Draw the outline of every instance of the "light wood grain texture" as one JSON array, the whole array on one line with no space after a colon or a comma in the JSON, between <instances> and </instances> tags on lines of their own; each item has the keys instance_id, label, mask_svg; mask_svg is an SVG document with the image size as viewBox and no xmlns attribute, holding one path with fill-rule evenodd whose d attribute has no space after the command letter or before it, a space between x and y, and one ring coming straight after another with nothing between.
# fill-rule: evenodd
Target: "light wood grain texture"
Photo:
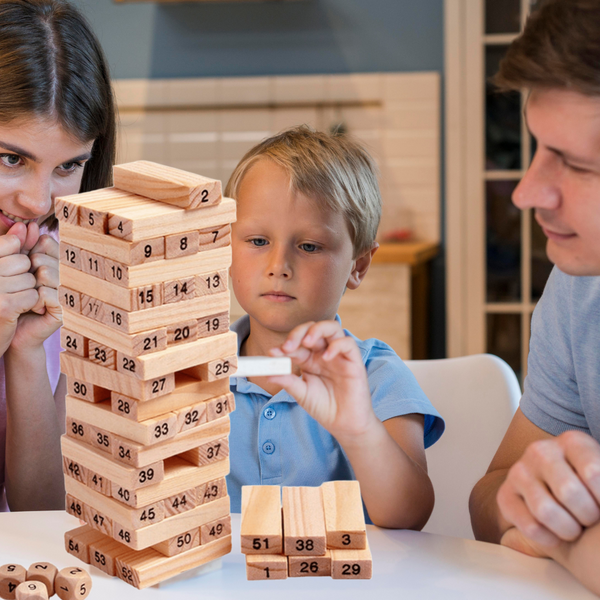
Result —
<instances>
[{"instance_id":1,"label":"light wood grain texture","mask_svg":"<svg viewBox=\"0 0 600 600\"><path fill-rule=\"evenodd\" d=\"M223 269L223 270L215 272L205 272L196 276L196 292L197 296L202 296L219 293L228 289L228 271Z\"/></svg>"},{"instance_id":2,"label":"light wood grain texture","mask_svg":"<svg viewBox=\"0 0 600 600\"><path fill-rule=\"evenodd\" d=\"M225 460L229 457L229 445L227 437L220 437L207 442L184 452L179 455L184 459L187 460L193 464L201 467L218 461Z\"/></svg>"},{"instance_id":3,"label":"light wood grain texture","mask_svg":"<svg viewBox=\"0 0 600 600\"><path fill-rule=\"evenodd\" d=\"M200 527L196 527L188 531L153 545L152 548L166 556L174 556L196 547L200 546Z\"/></svg>"},{"instance_id":4,"label":"light wood grain texture","mask_svg":"<svg viewBox=\"0 0 600 600\"><path fill-rule=\"evenodd\" d=\"M191 488L181 493L173 495L165 499L163 503L164 510L166 518L194 508L198 505L196 488Z\"/></svg>"},{"instance_id":5,"label":"light wood grain texture","mask_svg":"<svg viewBox=\"0 0 600 600\"><path fill-rule=\"evenodd\" d=\"M64 308L75 313L79 313L81 310L81 295L80 293L60 285L58 288L58 296L60 305Z\"/></svg>"},{"instance_id":6,"label":"light wood grain texture","mask_svg":"<svg viewBox=\"0 0 600 600\"><path fill-rule=\"evenodd\" d=\"M225 311L214 315L198 319L198 338L205 338L223 333L229 330L230 323L229 316L229 311Z\"/></svg>"},{"instance_id":7,"label":"light wood grain texture","mask_svg":"<svg viewBox=\"0 0 600 600\"><path fill-rule=\"evenodd\" d=\"M185 343L194 341L198 339L198 319L194 319L181 322L167 327L167 344L171 345Z\"/></svg>"},{"instance_id":8,"label":"light wood grain texture","mask_svg":"<svg viewBox=\"0 0 600 600\"><path fill-rule=\"evenodd\" d=\"M186 301L196 297L195 286L196 281L195 277L186 277L177 279L170 280L163 283L162 288L163 299L165 304L173 304L171 303Z\"/></svg>"},{"instance_id":9,"label":"light wood grain texture","mask_svg":"<svg viewBox=\"0 0 600 600\"><path fill-rule=\"evenodd\" d=\"M62 327L60 331L60 339L61 347L67 351L71 352L85 358L88 356L88 340L81 334Z\"/></svg>"},{"instance_id":10,"label":"light wood grain texture","mask_svg":"<svg viewBox=\"0 0 600 600\"><path fill-rule=\"evenodd\" d=\"M55 581L55 589L57 594L61 600L84 600L90 593L92 586L92 581L90 575L84 570L78 567L68 567L58 571Z\"/></svg>"},{"instance_id":11,"label":"light wood grain texture","mask_svg":"<svg viewBox=\"0 0 600 600\"><path fill-rule=\"evenodd\" d=\"M67 376L67 394L80 399L95 403L104 401L110 397L110 390L96 386L88 382Z\"/></svg>"},{"instance_id":12,"label":"light wood grain texture","mask_svg":"<svg viewBox=\"0 0 600 600\"><path fill-rule=\"evenodd\" d=\"M223 225L223 226L199 230L199 251L204 251L216 248L227 246L231 244L231 225Z\"/></svg>"},{"instance_id":13,"label":"light wood grain texture","mask_svg":"<svg viewBox=\"0 0 600 600\"><path fill-rule=\"evenodd\" d=\"M78 481L85 484L88 478L88 469L76 461L63 456L63 473L68 476L73 478Z\"/></svg>"},{"instance_id":14,"label":"light wood grain texture","mask_svg":"<svg viewBox=\"0 0 600 600\"><path fill-rule=\"evenodd\" d=\"M366 527L360 490L360 485L358 481L331 481L321 484L328 548L353 549L366 549Z\"/></svg>"},{"instance_id":15,"label":"light wood grain texture","mask_svg":"<svg viewBox=\"0 0 600 600\"><path fill-rule=\"evenodd\" d=\"M84 510L85 506L84 503L75 497L68 493L67 492L65 502L65 509L67 513L81 520L84 520Z\"/></svg>"},{"instance_id":16,"label":"light wood grain texture","mask_svg":"<svg viewBox=\"0 0 600 600\"><path fill-rule=\"evenodd\" d=\"M129 548L108 536L103 536L102 538L89 544L89 564L111 576L116 576L116 558L121 555L130 552Z\"/></svg>"},{"instance_id":17,"label":"light wood grain texture","mask_svg":"<svg viewBox=\"0 0 600 600\"><path fill-rule=\"evenodd\" d=\"M210 422L216 419L219 419L227 415L235 410L235 399L234 394L230 392L230 393L215 398L207 401L207 421Z\"/></svg>"},{"instance_id":18,"label":"light wood grain texture","mask_svg":"<svg viewBox=\"0 0 600 600\"><path fill-rule=\"evenodd\" d=\"M74 439L77 439L87 444L91 444L91 440L92 432L88 424L71 415L67 411L66 424L66 435ZM85 400L78 400L76 401L88 404Z\"/></svg>"},{"instance_id":19,"label":"light wood grain texture","mask_svg":"<svg viewBox=\"0 0 600 600\"><path fill-rule=\"evenodd\" d=\"M127 192L114 188L106 188L85 193L55 198L55 215L59 222L59 228L65 223L71 226L79 226L79 207L82 205L89 205L91 203L114 199L126 199L131 195Z\"/></svg>"},{"instance_id":20,"label":"light wood grain texture","mask_svg":"<svg viewBox=\"0 0 600 600\"><path fill-rule=\"evenodd\" d=\"M83 512L84 510L83 520L92 527L100 531L106 535L111 535L113 523L106 515L83 502Z\"/></svg>"},{"instance_id":21,"label":"light wood grain texture","mask_svg":"<svg viewBox=\"0 0 600 600\"><path fill-rule=\"evenodd\" d=\"M328 549L324 556L288 556L288 573L289 577L298 577L331 576L331 555Z\"/></svg>"},{"instance_id":22,"label":"light wood grain texture","mask_svg":"<svg viewBox=\"0 0 600 600\"><path fill-rule=\"evenodd\" d=\"M284 544L284 553L288 555L323 556L326 550L326 534L322 500L320 488L316 487L282 487Z\"/></svg>"},{"instance_id":23,"label":"light wood grain texture","mask_svg":"<svg viewBox=\"0 0 600 600\"><path fill-rule=\"evenodd\" d=\"M282 554L283 545L281 486L257 485L255 486L242 486L241 527L241 552L245 554Z\"/></svg>"},{"instance_id":24,"label":"light wood grain texture","mask_svg":"<svg viewBox=\"0 0 600 600\"><path fill-rule=\"evenodd\" d=\"M88 469L87 476L86 485L91 489L103 495L110 497L111 495L111 482L106 478Z\"/></svg>"},{"instance_id":25,"label":"light wood grain texture","mask_svg":"<svg viewBox=\"0 0 600 600\"><path fill-rule=\"evenodd\" d=\"M16 600L48 600L49 596L47 588L43 582L29 580L19 584L15 590L15 596Z\"/></svg>"},{"instance_id":26,"label":"light wood grain texture","mask_svg":"<svg viewBox=\"0 0 600 600\"><path fill-rule=\"evenodd\" d=\"M187 369L185 369L185 373L195 378L210 382L229 377L237 366L238 355L231 355L231 356L210 361L208 363Z\"/></svg>"},{"instance_id":27,"label":"light wood grain texture","mask_svg":"<svg viewBox=\"0 0 600 600\"><path fill-rule=\"evenodd\" d=\"M196 488L197 500L198 505L212 501L227 495L226 478L222 477L202 484Z\"/></svg>"},{"instance_id":28,"label":"light wood grain texture","mask_svg":"<svg viewBox=\"0 0 600 600\"><path fill-rule=\"evenodd\" d=\"M199 252L199 247L200 235L199 231L196 230L168 236L165 236L165 259L174 259L179 257L192 255Z\"/></svg>"},{"instance_id":29,"label":"light wood grain texture","mask_svg":"<svg viewBox=\"0 0 600 600\"><path fill-rule=\"evenodd\" d=\"M47 590L49 597L55 594L54 584L55 578L58 572L58 570L56 566L48 562L37 562L30 565L27 571L27 581L38 581L43 583Z\"/></svg>"},{"instance_id":30,"label":"light wood grain texture","mask_svg":"<svg viewBox=\"0 0 600 600\"><path fill-rule=\"evenodd\" d=\"M148 161L137 161L113 166L113 174L116 187L163 202L187 209L211 206L220 202L222 198L220 181L194 174L189 172Z\"/></svg>"},{"instance_id":31,"label":"light wood grain texture","mask_svg":"<svg viewBox=\"0 0 600 600\"><path fill-rule=\"evenodd\" d=\"M89 360L106 368L111 369L115 369L116 354L115 350L103 344L101 344L93 340L89 340Z\"/></svg>"},{"instance_id":32,"label":"light wood grain texture","mask_svg":"<svg viewBox=\"0 0 600 600\"><path fill-rule=\"evenodd\" d=\"M81 250L81 271L92 276L103 280L105 276L105 261L106 259L101 256L85 250Z\"/></svg>"},{"instance_id":33,"label":"light wood grain texture","mask_svg":"<svg viewBox=\"0 0 600 600\"><path fill-rule=\"evenodd\" d=\"M65 548L67 552L78 558L86 564L90 564L89 548L90 544L105 538L99 531L95 530L86 524L77 528L67 531L64 536L65 542Z\"/></svg>"},{"instance_id":34,"label":"light wood grain texture","mask_svg":"<svg viewBox=\"0 0 600 600\"><path fill-rule=\"evenodd\" d=\"M364 549L347 550L335 549L331 549L332 571L331 575L333 579L370 579L372 576L372 559L370 550L368 546Z\"/></svg>"},{"instance_id":35,"label":"light wood grain texture","mask_svg":"<svg viewBox=\"0 0 600 600\"><path fill-rule=\"evenodd\" d=\"M81 254L82 250L74 245L68 244L61 240L59 243L59 260L60 264L63 264L79 271L82 270Z\"/></svg>"},{"instance_id":36,"label":"light wood grain texture","mask_svg":"<svg viewBox=\"0 0 600 600\"><path fill-rule=\"evenodd\" d=\"M102 475L117 485L130 489L138 489L145 486L154 485L164 479L164 466L162 461L151 464L143 468L131 467L118 462L106 455L99 453L86 445L71 439L63 435L61 439L61 445L64 458Z\"/></svg>"},{"instance_id":37,"label":"light wood grain texture","mask_svg":"<svg viewBox=\"0 0 600 600\"><path fill-rule=\"evenodd\" d=\"M200 527L201 539L201 544L204 545L222 537L231 535L231 519L230 515L226 515L208 523Z\"/></svg>"},{"instance_id":38,"label":"light wood grain texture","mask_svg":"<svg viewBox=\"0 0 600 600\"><path fill-rule=\"evenodd\" d=\"M287 573L288 569L286 556L273 554L262 554L258 555L252 554L246 554L246 571L247 579L251 581L255 580L282 579L287 579Z\"/></svg>"}]
</instances>

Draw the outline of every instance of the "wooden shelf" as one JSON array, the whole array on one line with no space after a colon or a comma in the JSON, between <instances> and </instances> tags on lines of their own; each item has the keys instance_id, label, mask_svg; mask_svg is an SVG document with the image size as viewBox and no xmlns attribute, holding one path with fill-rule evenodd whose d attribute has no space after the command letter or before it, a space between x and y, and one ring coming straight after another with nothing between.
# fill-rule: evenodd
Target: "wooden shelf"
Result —
<instances>
[{"instance_id":1,"label":"wooden shelf","mask_svg":"<svg viewBox=\"0 0 600 600\"><path fill-rule=\"evenodd\" d=\"M400 242L398 243L382 243L373 258L373 264L390 263L395 263L406 264L414 266L427 262L436 256L439 251L439 243L431 242Z\"/></svg>"}]
</instances>

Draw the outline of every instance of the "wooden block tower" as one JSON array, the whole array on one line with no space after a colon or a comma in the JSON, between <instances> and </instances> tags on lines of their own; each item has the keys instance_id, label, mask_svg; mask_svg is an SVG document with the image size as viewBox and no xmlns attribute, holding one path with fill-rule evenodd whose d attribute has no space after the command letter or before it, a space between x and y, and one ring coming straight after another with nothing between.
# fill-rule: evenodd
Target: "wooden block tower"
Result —
<instances>
[{"instance_id":1,"label":"wooden block tower","mask_svg":"<svg viewBox=\"0 0 600 600\"><path fill-rule=\"evenodd\" d=\"M230 506L224 477L229 473L228 445L229 415L235 400L229 390L229 376L236 368L236 335L229 331L229 298L227 270L231 262L230 225L235 219L235 201L222 197L220 182L158 164L141 161L114 167L115 187L56 199L56 211L60 230L60 296L63 312L61 368L67 377L67 432L62 441L68 512L88 523L65 534L66 550L85 561L139 588L150 586L228 553L231 548Z\"/></svg>"}]
</instances>

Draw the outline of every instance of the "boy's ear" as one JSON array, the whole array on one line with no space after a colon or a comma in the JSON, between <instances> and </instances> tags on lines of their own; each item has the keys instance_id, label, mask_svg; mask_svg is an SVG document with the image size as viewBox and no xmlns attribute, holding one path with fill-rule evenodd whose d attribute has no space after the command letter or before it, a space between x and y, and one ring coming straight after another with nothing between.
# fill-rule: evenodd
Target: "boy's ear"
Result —
<instances>
[{"instance_id":1,"label":"boy's ear","mask_svg":"<svg viewBox=\"0 0 600 600\"><path fill-rule=\"evenodd\" d=\"M355 259L353 260L354 265L346 285L347 288L352 290L358 288L358 287L366 275L371 264L372 259L379 246L378 242L374 242L370 250L368 250L363 254Z\"/></svg>"}]
</instances>

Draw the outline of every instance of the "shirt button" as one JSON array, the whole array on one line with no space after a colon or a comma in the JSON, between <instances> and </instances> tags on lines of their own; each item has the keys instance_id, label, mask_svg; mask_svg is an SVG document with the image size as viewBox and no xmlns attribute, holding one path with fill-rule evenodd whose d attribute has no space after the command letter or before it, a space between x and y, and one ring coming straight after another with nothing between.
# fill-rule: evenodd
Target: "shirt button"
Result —
<instances>
[{"instance_id":1,"label":"shirt button","mask_svg":"<svg viewBox=\"0 0 600 600\"><path fill-rule=\"evenodd\" d=\"M271 454L275 451L275 447L273 443L271 441L267 441L263 444L262 449L266 454Z\"/></svg>"},{"instance_id":2,"label":"shirt button","mask_svg":"<svg viewBox=\"0 0 600 600\"><path fill-rule=\"evenodd\" d=\"M273 408L269 407L267 408L266 408L263 414L265 418L269 419L267 420L272 420L276 415L277 414L275 410Z\"/></svg>"}]
</instances>

